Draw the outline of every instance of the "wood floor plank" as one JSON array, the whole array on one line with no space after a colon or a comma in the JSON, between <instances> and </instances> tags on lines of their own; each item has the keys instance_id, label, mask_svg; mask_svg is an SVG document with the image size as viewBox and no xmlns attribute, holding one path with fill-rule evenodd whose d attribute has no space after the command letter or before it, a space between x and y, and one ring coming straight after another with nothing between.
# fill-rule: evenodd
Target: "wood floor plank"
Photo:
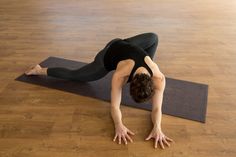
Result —
<instances>
[{"instance_id":1,"label":"wood floor plank","mask_svg":"<svg viewBox=\"0 0 236 157\"><path fill-rule=\"evenodd\" d=\"M30 0L0 0L0 7L0 150L0 156L9 157L46 157L57 156L70 157L115 156L144 157L160 156L187 157L191 156L204 157L208 156L221 157L236 157L236 136L236 56L236 4L234 0L223 1L219 0L192 1L182 0L148 0L144 1L126 0L113 1L107 0L96 1L68 0L42 0L38 1ZM153 141L143 141L152 128L150 112L122 106L123 120L127 127L135 132L134 143L126 145L120 145L113 142L114 129L109 110L109 103L102 101L34 85L15 81L14 79L23 73L27 68L40 62L49 56L56 56L86 62L92 61L94 56L104 47L107 42L114 38L126 38L143 32L153 32L158 34L159 40L156 62L166 76L178 79L208 84L209 86L208 106L206 123L202 124L184 119L163 115L162 126L163 132L175 140L174 144L166 150L153 149Z\"/></svg>"}]
</instances>

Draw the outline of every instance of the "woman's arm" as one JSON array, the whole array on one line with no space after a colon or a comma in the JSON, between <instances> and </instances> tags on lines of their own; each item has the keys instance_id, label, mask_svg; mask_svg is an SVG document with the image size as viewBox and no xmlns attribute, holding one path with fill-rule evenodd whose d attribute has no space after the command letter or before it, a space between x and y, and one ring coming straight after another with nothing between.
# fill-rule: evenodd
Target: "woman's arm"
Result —
<instances>
[{"instance_id":1,"label":"woman's arm","mask_svg":"<svg viewBox=\"0 0 236 157\"><path fill-rule=\"evenodd\" d=\"M172 142L173 140L163 134L161 127L162 113L162 104L164 91L166 83L165 76L161 73L159 73L159 78L158 76L155 80L154 78L155 92L155 93L153 97L152 98L152 111L151 116L153 124L153 128L151 132L147 138L145 139L148 140L152 138L156 139L155 140L154 143L154 147L157 148L158 142L162 149L164 149L164 144L168 146L169 148L170 144L167 142Z\"/></svg>"},{"instance_id":2,"label":"woman's arm","mask_svg":"<svg viewBox=\"0 0 236 157\"><path fill-rule=\"evenodd\" d=\"M162 108L163 96L166 82L165 77L162 73L161 76L161 77L156 79L154 85L155 83L155 93L153 97L152 98L152 112L151 117L152 115L152 121L154 126L161 129L161 124L162 112Z\"/></svg>"},{"instance_id":3,"label":"woman's arm","mask_svg":"<svg viewBox=\"0 0 236 157\"><path fill-rule=\"evenodd\" d=\"M116 131L113 141L117 141L116 140L118 136L118 141L120 145L121 143L121 139L123 139L124 143L127 144L127 138L130 142L134 142L128 134L134 135L134 133L127 128L127 127L123 125L122 120L122 116L120 108L121 96L122 91L122 87L125 81L121 74L118 73L120 72L116 72L113 74L112 81L111 98L111 113L115 126L115 133Z\"/></svg>"},{"instance_id":4,"label":"woman's arm","mask_svg":"<svg viewBox=\"0 0 236 157\"><path fill-rule=\"evenodd\" d=\"M119 75L119 73L115 72L112 77L111 92L111 113L115 126L123 124L122 121L122 115L120 109L120 105L122 93L122 79Z\"/></svg>"}]
</instances>

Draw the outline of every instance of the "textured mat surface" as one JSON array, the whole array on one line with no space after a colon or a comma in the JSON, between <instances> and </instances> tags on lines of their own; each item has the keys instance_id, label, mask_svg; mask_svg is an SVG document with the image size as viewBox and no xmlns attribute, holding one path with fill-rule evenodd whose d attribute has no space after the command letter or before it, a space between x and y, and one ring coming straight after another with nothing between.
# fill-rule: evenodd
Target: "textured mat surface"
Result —
<instances>
[{"instance_id":1,"label":"textured mat surface","mask_svg":"<svg viewBox=\"0 0 236 157\"><path fill-rule=\"evenodd\" d=\"M162 109L163 113L166 114L200 122L205 122L206 116L207 103L208 89L208 85L186 81L166 78L166 88L164 94ZM65 80L55 78L46 76L27 76L23 74L16 79L16 80L33 84L44 86L51 88L65 91L74 93L85 96L96 98L107 101L110 101L110 85L111 79L113 72L111 72L103 78L99 80L86 83L76 82ZM39 64L43 67L58 67L62 66L72 69L79 68L87 63L54 57L50 57ZM150 102L137 104L133 101L129 94L129 84L127 84L123 87L122 100L121 105L124 105L147 110L151 110L152 106Z\"/></svg>"}]
</instances>

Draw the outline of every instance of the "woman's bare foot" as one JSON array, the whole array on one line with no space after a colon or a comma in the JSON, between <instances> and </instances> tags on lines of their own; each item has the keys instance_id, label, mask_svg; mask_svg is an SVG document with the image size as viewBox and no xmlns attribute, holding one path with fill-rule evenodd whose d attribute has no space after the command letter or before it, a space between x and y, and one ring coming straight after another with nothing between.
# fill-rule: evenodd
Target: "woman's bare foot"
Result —
<instances>
[{"instance_id":1,"label":"woman's bare foot","mask_svg":"<svg viewBox=\"0 0 236 157\"><path fill-rule=\"evenodd\" d=\"M42 67L39 65L37 65L32 67L24 73L27 75L40 75L42 70Z\"/></svg>"}]
</instances>

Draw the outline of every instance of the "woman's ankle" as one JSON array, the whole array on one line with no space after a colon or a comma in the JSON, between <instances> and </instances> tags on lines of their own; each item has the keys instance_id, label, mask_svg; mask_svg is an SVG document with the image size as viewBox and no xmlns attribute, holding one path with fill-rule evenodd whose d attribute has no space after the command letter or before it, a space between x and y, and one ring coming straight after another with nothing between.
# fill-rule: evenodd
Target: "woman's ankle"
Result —
<instances>
[{"instance_id":1,"label":"woman's ankle","mask_svg":"<svg viewBox=\"0 0 236 157\"><path fill-rule=\"evenodd\" d=\"M39 70L38 73L40 75L47 75L47 69L49 68L43 68Z\"/></svg>"}]
</instances>

